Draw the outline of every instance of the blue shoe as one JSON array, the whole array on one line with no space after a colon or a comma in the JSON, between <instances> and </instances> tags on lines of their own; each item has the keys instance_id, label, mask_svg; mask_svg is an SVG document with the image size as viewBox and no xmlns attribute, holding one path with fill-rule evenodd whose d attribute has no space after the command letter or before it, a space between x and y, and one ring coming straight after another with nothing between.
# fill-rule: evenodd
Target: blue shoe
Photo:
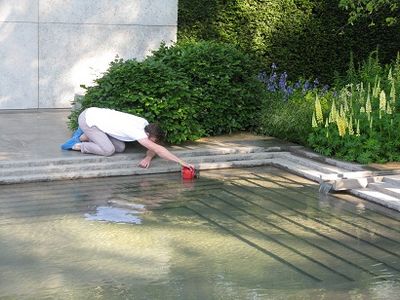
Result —
<instances>
[{"instance_id":1,"label":"blue shoe","mask_svg":"<svg viewBox=\"0 0 400 300\"><path fill-rule=\"evenodd\" d=\"M79 138L83 133L83 131L78 127L74 133L72 135L73 138Z\"/></svg>"},{"instance_id":2,"label":"blue shoe","mask_svg":"<svg viewBox=\"0 0 400 300\"><path fill-rule=\"evenodd\" d=\"M66 150L72 150L72 148L75 144L80 143L79 136L75 137L72 137L63 144L61 145L61 149Z\"/></svg>"}]
</instances>

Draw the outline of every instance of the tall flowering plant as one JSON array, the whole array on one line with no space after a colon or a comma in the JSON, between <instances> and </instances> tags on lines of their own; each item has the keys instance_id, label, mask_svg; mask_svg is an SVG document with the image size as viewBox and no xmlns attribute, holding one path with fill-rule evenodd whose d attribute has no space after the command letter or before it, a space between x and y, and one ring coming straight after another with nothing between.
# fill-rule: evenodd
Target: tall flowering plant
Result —
<instances>
[{"instance_id":1,"label":"tall flowering plant","mask_svg":"<svg viewBox=\"0 0 400 300\"><path fill-rule=\"evenodd\" d=\"M298 80L293 83L288 80L288 74L284 71L279 73L276 64L272 64L269 72L264 71L259 74L259 80L264 83L267 93L261 111L260 133L269 135L305 145L307 137L311 130L308 124L313 112L313 100L314 94L323 95L328 92L329 86L321 86L318 80L311 81L307 80Z\"/></svg>"},{"instance_id":2,"label":"tall flowering plant","mask_svg":"<svg viewBox=\"0 0 400 300\"><path fill-rule=\"evenodd\" d=\"M361 82L357 84L348 84L340 90L337 96L326 99L329 104L329 108L325 110L321 109L319 96L315 96L315 104L311 124L313 130L308 139L309 145L319 152L326 155L332 155L346 159L363 163L392 161L400 159L400 100L399 96L400 78L400 57L397 64L387 69L383 76L376 75L373 84Z\"/></svg>"}]
</instances>

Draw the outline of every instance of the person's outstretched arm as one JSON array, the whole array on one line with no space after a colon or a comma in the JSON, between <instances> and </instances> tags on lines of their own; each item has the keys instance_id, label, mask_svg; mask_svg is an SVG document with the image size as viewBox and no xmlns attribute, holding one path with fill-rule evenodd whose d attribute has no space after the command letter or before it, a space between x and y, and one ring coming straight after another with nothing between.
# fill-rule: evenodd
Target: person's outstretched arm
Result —
<instances>
[{"instance_id":1,"label":"person's outstretched arm","mask_svg":"<svg viewBox=\"0 0 400 300\"><path fill-rule=\"evenodd\" d=\"M186 167L193 168L193 166L192 165L187 163L181 159L176 156L164 147L153 142L150 139L147 138L138 140L139 143L162 158L179 163L181 165ZM148 166L149 165L145 166L148 167Z\"/></svg>"}]
</instances>

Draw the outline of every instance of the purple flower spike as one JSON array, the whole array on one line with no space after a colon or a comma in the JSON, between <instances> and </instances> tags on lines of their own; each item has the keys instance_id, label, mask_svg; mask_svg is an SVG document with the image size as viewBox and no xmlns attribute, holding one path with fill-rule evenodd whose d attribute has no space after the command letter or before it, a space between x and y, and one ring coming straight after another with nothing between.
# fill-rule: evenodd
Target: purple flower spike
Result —
<instances>
[{"instance_id":1,"label":"purple flower spike","mask_svg":"<svg viewBox=\"0 0 400 300\"><path fill-rule=\"evenodd\" d=\"M305 92L309 90L310 88L310 84L308 80L304 83L303 88L303 92Z\"/></svg>"},{"instance_id":2,"label":"purple flower spike","mask_svg":"<svg viewBox=\"0 0 400 300\"><path fill-rule=\"evenodd\" d=\"M279 84L279 88L283 91L287 90L286 89L286 85L287 83L286 81L287 77L287 73L285 72L283 72L280 77Z\"/></svg>"}]
</instances>

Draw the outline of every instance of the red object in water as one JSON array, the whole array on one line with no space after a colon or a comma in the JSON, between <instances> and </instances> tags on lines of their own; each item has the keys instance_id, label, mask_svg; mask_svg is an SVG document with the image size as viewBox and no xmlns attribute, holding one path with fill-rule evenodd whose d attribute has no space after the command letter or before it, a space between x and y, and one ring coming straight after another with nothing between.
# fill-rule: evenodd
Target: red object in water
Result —
<instances>
[{"instance_id":1,"label":"red object in water","mask_svg":"<svg viewBox=\"0 0 400 300\"><path fill-rule=\"evenodd\" d=\"M199 175L197 170L194 168L185 167L183 166L181 171L183 180L184 179L191 179L198 178Z\"/></svg>"}]
</instances>

